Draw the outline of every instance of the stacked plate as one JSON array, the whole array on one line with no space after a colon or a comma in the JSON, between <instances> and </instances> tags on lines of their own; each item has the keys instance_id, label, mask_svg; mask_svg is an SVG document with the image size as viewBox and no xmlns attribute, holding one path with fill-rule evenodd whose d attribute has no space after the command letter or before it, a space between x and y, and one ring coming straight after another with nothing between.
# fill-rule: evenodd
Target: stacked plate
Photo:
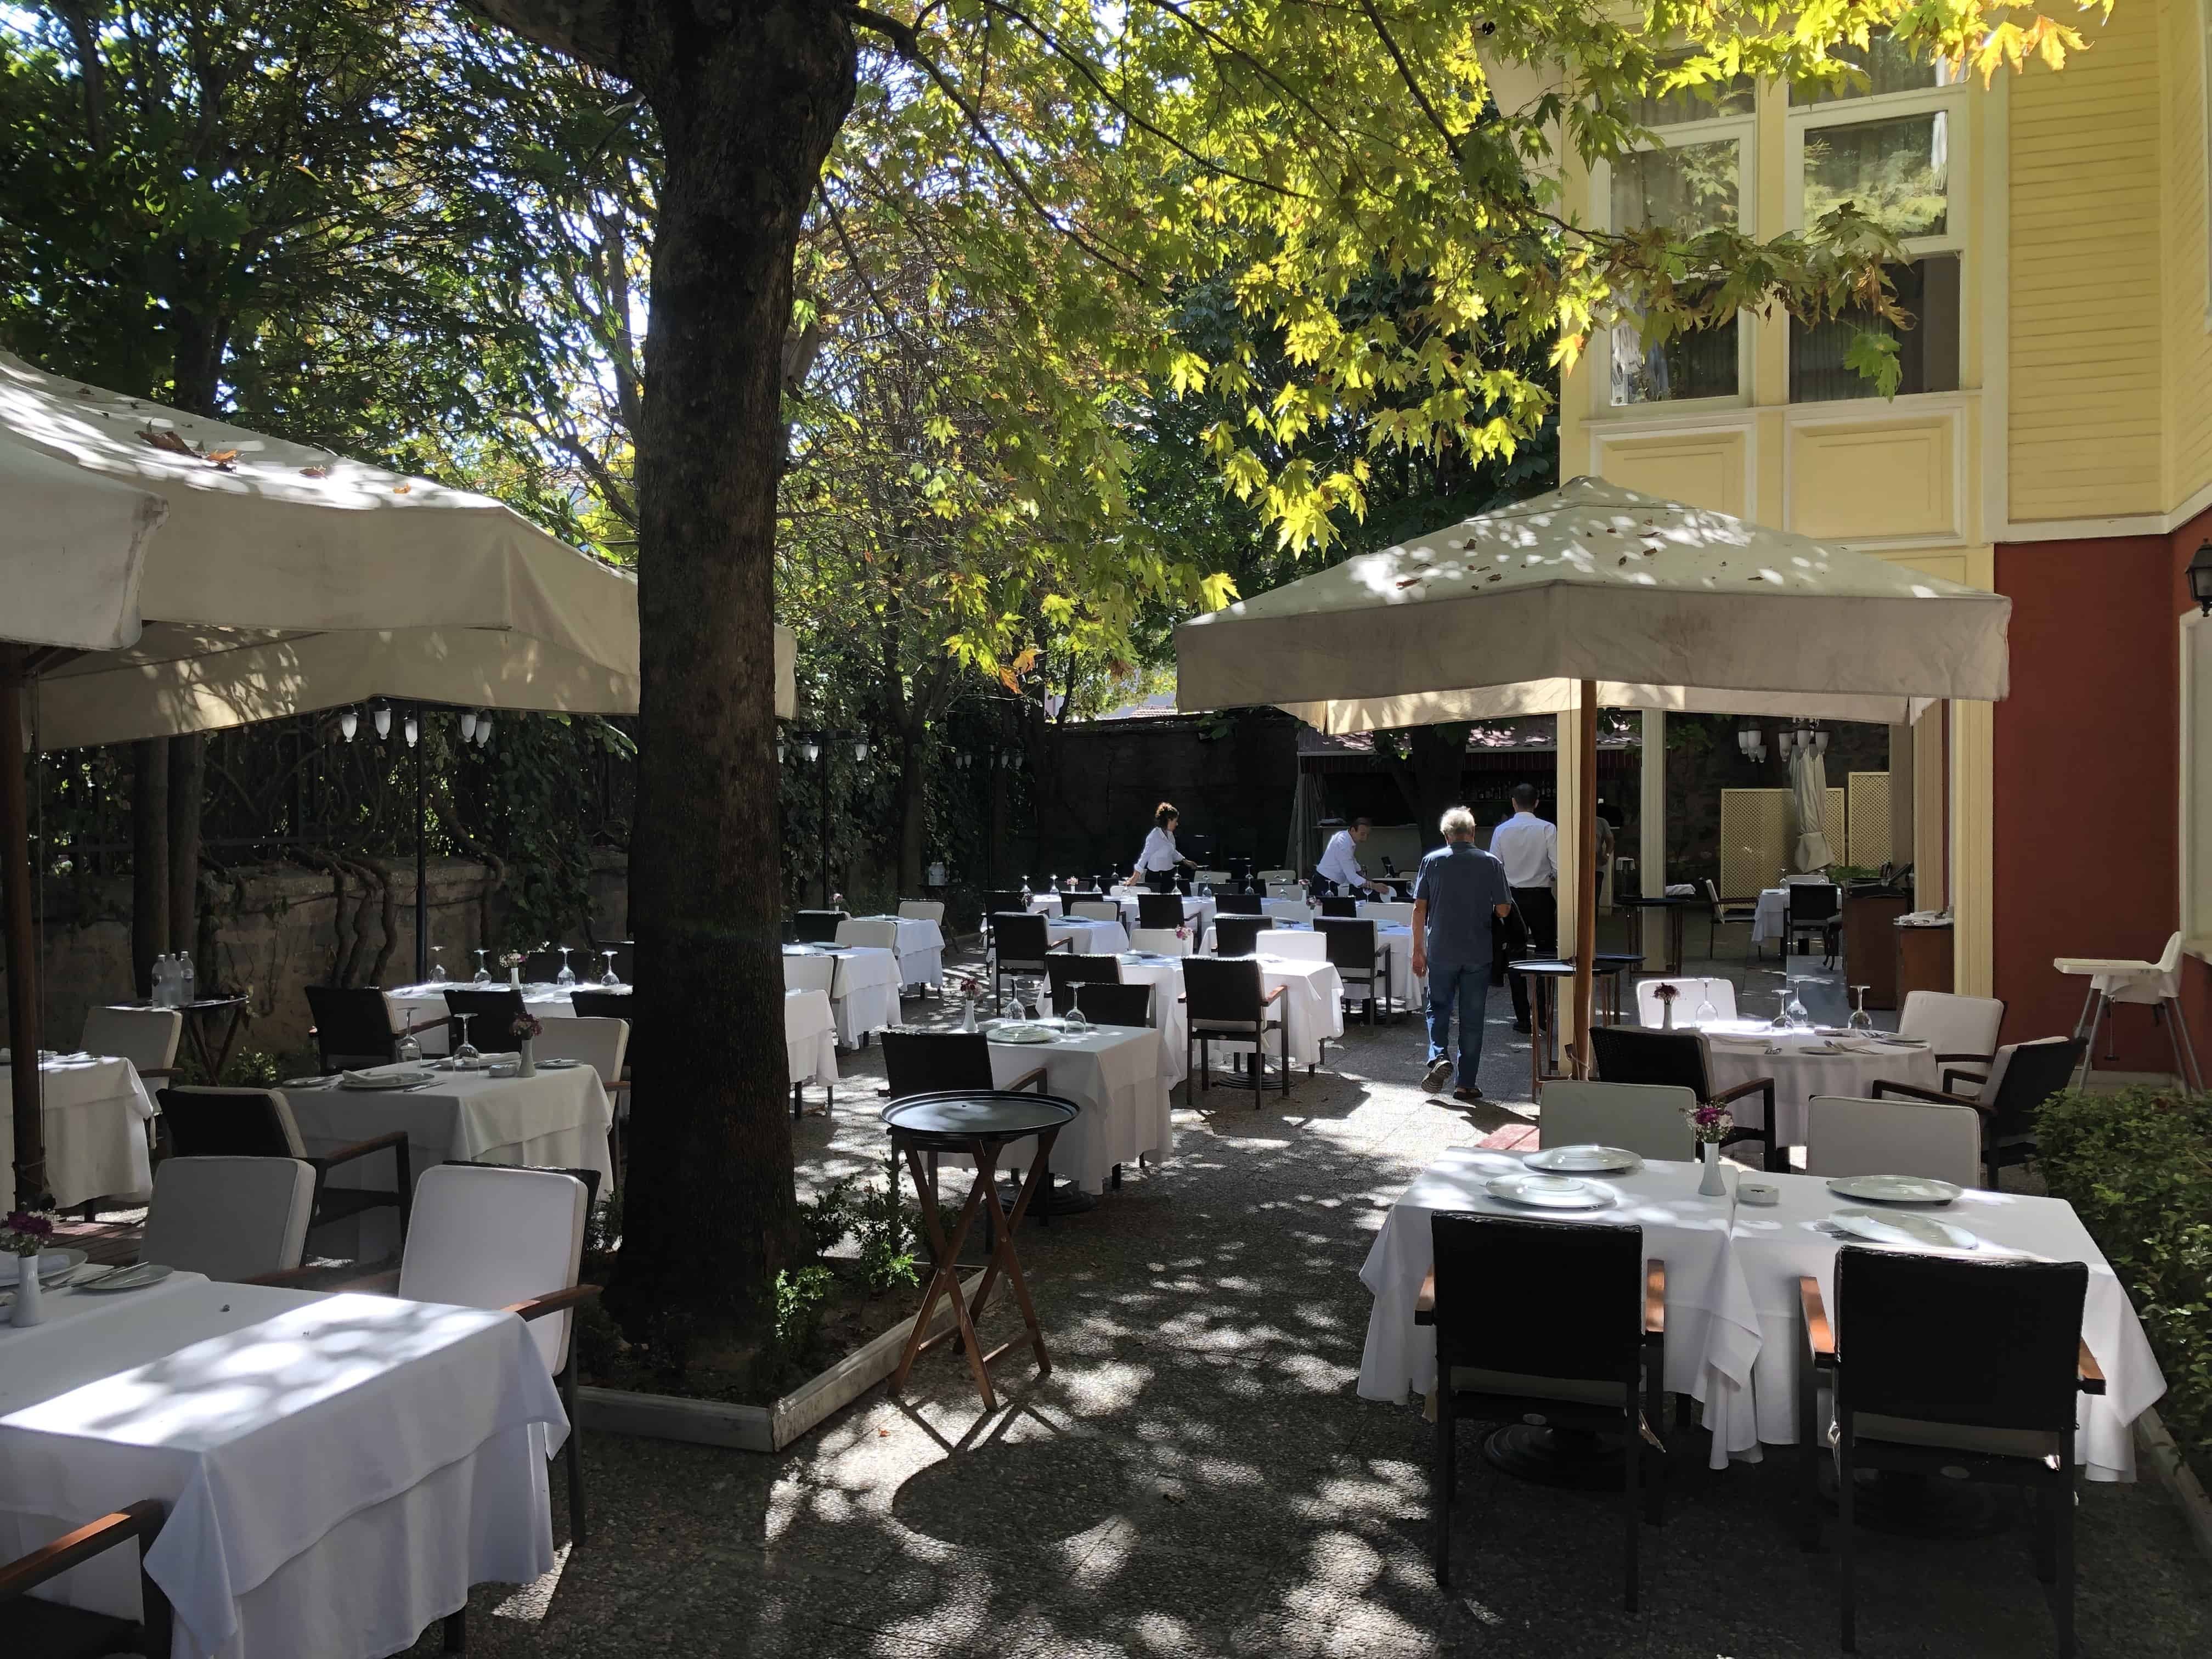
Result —
<instances>
[{"instance_id":1,"label":"stacked plate","mask_svg":"<svg viewBox=\"0 0 2212 1659\"><path fill-rule=\"evenodd\" d=\"M1528 1168L1548 1173L1567 1175L1622 1174L1638 1172L1644 1166L1640 1156L1626 1149L1585 1144L1559 1146L1528 1154L1523 1161Z\"/></svg>"},{"instance_id":2,"label":"stacked plate","mask_svg":"<svg viewBox=\"0 0 2212 1659\"><path fill-rule=\"evenodd\" d=\"M1030 1022L1000 1022L990 1029L989 1035L992 1041L1003 1042L1032 1044L1053 1042L1058 1034L1054 1029L1041 1024Z\"/></svg>"},{"instance_id":3,"label":"stacked plate","mask_svg":"<svg viewBox=\"0 0 2212 1659\"><path fill-rule=\"evenodd\" d=\"M1486 1183L1486 1189L1491 1197L1517 1206L1553 1211L1588 1211L1607 1207L1618 1201L1612 1193L1594 1182L1571 1176L1540 1174L1495 1177Z\"/></svg>"},{"instance_id":4,"label":"stacked plate","mask_svg":"<svg viewBox=\"0 0 2212 1659\"><path fill-rule=\"evenodd\" d=\"M1835 1229L1849 1236L1871 1243L1917 1249L1974 1250L1982 1243L1975 1234L1937 1218L1905 1211L1879 1214L1863 1211L1848 1210L1838 1212L1828 1219Z\"/></svg>"},{"instance_id":5,"label":"stacked plate","mask_svg":"<svg viewBox=\"0 0 2212 1659\"><path fill-rule=\"evenodd\" d=\"M1826 1183L1829 1190L1845 1199L1887 1204L1940 1205L1950 1203L1960 1197L1963 1189L1954 1183L1926 1177L1897 1175L1872 1175L1832 1178Z\"/></svg>"}]
</instances>

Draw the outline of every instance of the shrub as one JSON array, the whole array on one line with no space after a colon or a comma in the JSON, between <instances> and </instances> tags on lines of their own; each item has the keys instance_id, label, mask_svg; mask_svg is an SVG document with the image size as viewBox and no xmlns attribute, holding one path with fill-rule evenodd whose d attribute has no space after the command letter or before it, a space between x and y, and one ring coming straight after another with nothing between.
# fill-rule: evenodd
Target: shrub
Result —
<instances>
[{"instance_id":1,"label":"shrub","mask_svg":"<svg viewBox=\"0 0 2212 1659\"><path fill-rule=\"evenodd\" d=\"M862 1277L872 1293L878 1295L918 1281L918 1269L915 1249L920 1239L916 1216L902 1198L897 1158L892 1153L886 1158L884 1185L871 1188L851 1206L860 1242L860 1266Z\"/></svg>"},{"instance_id":2,"label":"shrub","mask_svg":"<svg viewBox=\"0 0 2212 1659\"><path fill-rule=\"evenodd\" d=\"M2049 1190L2071 1203L2130 1295L2169 1387L2158 1409L2172 1435L2201 1473L2212 1474L2212 1100L2139 1086L2112 1093L2069 1091L2051 1097L2039 1114L2038 1144Z\"/></svg>"}]
</instances>

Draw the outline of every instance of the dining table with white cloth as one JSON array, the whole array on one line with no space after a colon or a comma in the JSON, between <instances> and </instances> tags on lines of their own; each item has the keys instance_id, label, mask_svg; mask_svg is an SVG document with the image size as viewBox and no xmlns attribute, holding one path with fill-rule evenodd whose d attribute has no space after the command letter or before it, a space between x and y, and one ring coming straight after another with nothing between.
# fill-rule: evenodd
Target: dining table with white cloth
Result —
<instances>
[{"instance_id":1,"label":"dining table with white cloth","mask_svg":"<svg viewBox=\"0 0 2212 1659\"><path fill-rule=\"evenodd\" d=\"M1753 945L1784 939L1788 929L1789 906L1787 888L1774 887L1762 890L1757 896L1752 926L1752 939Z\"/></svg>"},{"instance_id":2,"label":"dining table with white cloth","mask_svg":"<svg viewBox=\"0 0 2212 1659\"><path fill-rule=\"evenodd\" d=\"M151 1188L147 1125L155 1115L155 1103L130 1060L76 1053L42 1058L40 1067L41 1115L47 1184L56 1204L65 1208L104 1196L143 1194ZM4 1064L0 1064L0 1213L15 1206L11 1078ZM9 1052L0 1048L0 1063Z\"/></svg>"},{"instance_id":3,"label":"dining table with white cloth","mask_svg":"<svg viewBox=\"0 0 2212 1659\"><path fill-rule=\"evenodd\" d=\"M1443 1209L1591 1224L1637 1224L1644 1231L1644 1256L1667 1263L1666 1389L1698 1400L1701 1422L1711 1431L1711 1466L1720 1468L1732 1456L1757 1461L1762 1445L1795 1443L1802 1322L1796 1280L1808 1275L1819 1281L1831 1318L1843 1321L1833 1296L1835 1253L1853 1240L1821 1226L1840 1209L1880 1209L1832 1193L1824 1177L1769 1174L1749 1177L1779 1189L1778 1203L1762 1206L1736 1201L1741 1170L1725 1169L1726 1198L1699 1197L1698 1164L1648 1159L1636 1174L1589 1178L1618 1200L1595 1212L1532 1211L1490 1197L1486 1182L1523 1170L1522 1154L1462 1146L1449 1150L1417 1176L1391 1210L1360 1272L1374 1297L1358 1389L1362 1397L1397 1401L1435 1384L1434 1330L1413 1326L1413 1302L1433 1261L1428 1217ZM2106 1376L2106 1395L2082 1397L2076 1457L2091 1480L2133 1479L2130 1425L2164 1393L2165 1382L2127 1295L2069 1205L2057 1199L1969 1188L1948 1206L1915 1208L1962 1227L1982 1241L1974 1255L2084 1261L2090 1269L2082 1334Z\"/></svg>"},{"instance_id":4,"label":"dining table with white cloth","mask_svg":"<svg viewBox=\"0 0 2212 1659\"><path fill-rule=\"evenodd\" d=\"M848 936L865 924L890 924L895 928L894 943L890 947L896 958L899 988L924 985L942 987L944 936L939 922L927 918L881 915L848 917L838 922L836 942L841 945L866 943Z\"/></svg>"},{"instance_id":5,"label":"dining table with white cloth","mask_svg":"<svg viewBox=\"0 0 2212 1659\"><path fill-rule=\"evenodd\" d=\"M1058 918L1047 916L1048 941L1050 945L1071 941L1075 953L1091 955L1117 955L1131 949L1127 932L1120 921L1088 918Z\"/></svg>"},{"instance_id":6,"label":"dining table with white cloth","mask_svg":"<svg viewBox=\"0 0 2212 1659\"><path fill-rule=\"evenodd\" d=\"M988 1046L994 1081L1001 1088L1042 1066L1046 1071L1042 1092L1073 1102L1082 1109L1079 1116L1061 1129L1050 1155L1053 1172L1093 1194L1103 1192L1117 1164L1134 1164L1142 1155L1164 1159L1173 1151L1172 1111L1158 1051L1162 1035L1154 1028L1094 1025L1087 1030L1058 1032L1049 1042L1019 1043L990 1040ZM1023 1168L1034 1154L1034 1139L1012 1143L1000 1154L1001 1167ZM1003 1022L991 1020L983 1026L988 1036Z\"/></svg>"},{"instance_id":7,"label":"dining table with white cloth","mask_svg":"<svg viewBox=\"0 0 2212 1659\"><path fill-rule=\"evenodd\" d=\"M1283 1004L1289 1022L1288 1045L1291 1061L1314 1067L1322 1061L1323 1043L1343 1036L1343 981L1336 968L1327 960L1325 937L1310 931L1267 929L1255 935L1255 954L1261 966L1263 994L1284 988ZM1232 1053L1251 1048L1252 1043L1215 1035L1208 1042ZM1266 1051L1274 1054L1276 1039L1269 1038Z\"/></svg>"},{"instance_id":8,"label":"dining table with white cloth","mask_svg":"<svg viewBox=\"0 0 2212 1659\"><path fill-rule=\"evenodd\" d=\"M1757 1078L1772 1076L1775 1088L1774 1141L1785 1146L1806 1144L1809 1099L1816 1095L1868 1098L1876 1081L1890 1080L1935 1090L1940 1080L1932 1048L1887 1043L1879 1036L1829 1036L1811 1030L1774 1031L1756 1019L1713 1021L1698 1029L1706 1048L1708 1079L1717 1094ZM1738 1127L1766 1128L1761 1101L1755 1094L1733 1101L1729 1108Z\"/></svg>"},{"instance_id":9,"label":"dining table with white cloth","mask_svg":"<svg viewBox=\"0 0 2212 1659\"><path fill-rule=\"evenodd\" d=\"M410 1648L428 1625L465 1605L472 1583L532 1582L555 1566L545 1462L569 1432L561 1401L527 1327L514 1314L369 1296L222 1283L183 1272L144 1290L109 1295L50 1289L44 1323L19 1330L0 1323L0 1557L14 1559L100 1516L148 1498L167 1505L167 1521L143 1555L144 1571L174 1607L173 1659L366 1659ZM78 1566L33 1591L41 1599L131 1619L141 1613L137 1552L118 1548Z\"/></svg>"},{"instance_id":10,"label":"dining table with white cloth","mask_svg":"<svg viewBox=\"0 0 2212 1659\"><path fill-rule=\"evenodd\" d=\"M337 1080L283 1088L307 1154L318 1157L376 1136L403 1130L407 1135L411 1182L419 1182L426 1170L443 1162L479 1162L598 1171L602 1195L613 1182L609 1138L613 1110L597 1071L588 1064L552 1065L540 1060L534 1077L493 1077L489 1071L434 1070L429 1085L412 1090L352 1089ZM374 1259L398 1245L396 1212L380 1207L343 1219L312 1235L315 1246L334 1246L349 1237L339 1231L358 1227L350 1242L361 1259ZM334 1188L389 1188L394 1171L389 1153L374 1153L330 1170L326 1183ZM370 1075L418 1069L404 1063L366 1069Z\"/></svg>"},{"instance_id":11,"label":"dining table with white cloth","mask_svg":"<svg viewBox=\"0 0 2212 1659\"><path fill-rule=\"evenodd\" d=\"M900 985L896 957L889 947L810 945L787 945L782 947L786 989L820 989L827 994L834 1007L839 1046L848 1048L860 1048L870 1034L897 1022Z\"/></svg>"},{"instance_id":12,"label":"dining table with white cloth","mask_svg":"<svg viewBox=\"0 0 2212 1659\"><path fill-rule=\"evenodd\" d=\"M576 989L626 994L633 989L627 982L611 985L580 981L572 986L548 982L526 982L517 988L500 980L486 982L435 981L396 988L383 993L394 1030L404 1030L410 1015L418 1027L446 1018L449 1010L444 996L447 991L483 992L519 988L527 1012L541 1020L577 1018L571 994ZM455 1044L451 1026L422 1031L417 1039L426 1057L445 1055ZM480 1049L502 1046L505 1041L472 1024L471 1030L471 1042Z\"/></svg>"},{"instance_id":13,"label":"dining table with white cloth","mask_svg":"<svg viewBox=\"0 0 2212 1659\"><path fill-rule=\"evenodd\" d=\"M1525 1173L1521 1154L1463 1146L1448 1149L1419 1174L1393 1205L1361 1267L1359 1279L1373 1297L1357 1389L1361 1397L1393 1401L1425 1395L1437 1382L1435 1330L1414 1324L1414 1303L1434 1262L1431 1217L1440 1212L1470 1212L1504 1218L1594 1225L1637 1225L1643 1230L1642 1259L1666 1263L1665 1389L1704 1401L1728 1399L1719 1384L1731 1379L1741 1387L1751 1381L1763 1333L1729 1246L1733 1198L1699 1196L1700 1166L1690 1161L1646 1160L1634 1174L1589 1178L1617 1201L1600 1211L1534 1211L1490 1196L1488 1181ZM1717 1431L1711 1456L1713 1468L1725 1468L1730 1449Z\"/></svg>"},{"instance_id":14,"label":"dining table with white cloth","mask_svg":"<svg viewBox=\"0 0 2212 1659\"><path fill-rule=\"evenodd\" d=\"M1377 925L1376 964L1387 969L1386 995L1390 1000L1416 1011L1425 1006L1426 976L1413 974L1412 961L1412 931L1407 926ZM1261 931L1255 938L1255 947L1260 952L1322 960L1327 958L1326 936L1309 923L1281 924ZM1204 949L1211 953L1218 948L1211 933L1204 941Z\"/></svg>"},{"instance_id":15,"label":"dining table with white cloth","mask_svg":"<svg viewBox=\"0 0 2212 1659\"><path fill-rule=\"evenodd\" d=\"M1182 1081L1187 1073L1188 1007L1185 1002L1182 958L1125 951L1118 959L1121 984L1149 986L1152 990L1153 1025L1160 1032L1161 1076L1170 1089ZM1069 1011L1055 1006L1048 982L1037 1004L1041 1014L1064 1014Z\"/></svg>"},{"instance_id":16,"label":"dining table with white cloth","mask_svg":"<svg viewBox=\"0 0 2212 1659\"><path fill-rule=\"evenodd\" d=\"M795 1086L811 1081L830 1086L838 1080L834 1010L826 992L819 989L787 989L786 993L785 1027L789 1082Z\"/></svg>"},{"instance_id":17,"label":"dining table with white cloth","mask_svg":"<svg viewBox=\"0 0 2212 1659\"><path fill-rule=\"evenodd\" d=\"M1115 904L1125 932L1140 925L1140 897L1153 896L1146 890L1117 886L1103 895L1093 892L1073 895L1079 902ZM1208 896L1179 895L1184 923L1197 938L1210 926L1216 912L1216 901ZM1061 919L1063 893L1049 892L1033 896L1029 909L1053 920Z\"/></svg>"}]
</instances>

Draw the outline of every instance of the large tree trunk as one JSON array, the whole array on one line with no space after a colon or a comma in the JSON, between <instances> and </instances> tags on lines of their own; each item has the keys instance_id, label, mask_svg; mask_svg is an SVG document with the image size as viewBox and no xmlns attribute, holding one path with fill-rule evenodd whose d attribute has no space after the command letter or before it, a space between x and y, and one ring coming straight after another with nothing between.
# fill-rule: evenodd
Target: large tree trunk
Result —
<instances>
[{"instance_id":1,"label":"large tree trunk","mask_svg":"<svg viewBox=\"0 0 2212 1659\"><path fill-rule=\"evenodd\" d=\"M155 960L169 951L168 854L167 850L169 770L167 738L142 739L132 744L133 783L131 797L132 852L132 965L137 991L150 995Z\"/></svg>"},{"instance_id":2,"label":"large tree trunk","mask_svg":"<svg viewBox=\"0 0 2212 1659\"><path fill-rule=\"evenodd\" d=\"M637 439L642 664L639 798L632 849L632 908L640 995L629 1177L633 1192L609 1309L635 1334L662 1318L708 1347L752 1330L777 1273L799 1247L784 1042L773 643L775 503L784 458L781 366L802 216L855 90L856 49L842 15L816 0L760 0L718 28L682 0L635 7L621 50L659 122L665 159L654 244L643 420Z\"/></svg>"},{"instance_id":3,"label":"large tree trunk","mask_svg":"<svg viewBox=\"0 0 2212 1659\"><path fill-rule=\"evenodd\" d=\"M900 812L898 877L900 896L918 896L922 890L927 832L927 740L921 733L921 721L917 717L902 739L902 765L898 789Z\"/></svg>"},{"instance_id":4,"label":"large tree trunk","mask_svg":"<svg viewBox=\"0 0 2212 1659\"><path fill-rule=\"evenodd\" d=\"M1469 724L1460 722L1407 728L1410 758L1402 761L1385 749L1387 765L1418 827L1425 850L1443 845L1438 822L1444 809L1464 803L1463 779ZM1387 745L1396 734L1377 733L1377 744Z\"/></svg>"}]
</instances>

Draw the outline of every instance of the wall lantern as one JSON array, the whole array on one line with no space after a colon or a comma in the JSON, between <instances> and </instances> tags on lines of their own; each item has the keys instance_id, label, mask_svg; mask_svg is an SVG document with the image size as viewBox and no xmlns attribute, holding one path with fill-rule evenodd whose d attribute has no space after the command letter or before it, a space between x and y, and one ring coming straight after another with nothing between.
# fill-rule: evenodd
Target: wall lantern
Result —
<instances>
[{"instance_id":1,"label":"wall lantern","mask_svg":"<svg viewBox=\"0 0 2212 1659\"><path fill-rule=\"evenodd\" d=\"M2200 605L2201 615L2212 616L2212 541L2201 544L2187 571L2191 598Z\"/></svg>"},{"instance_id":2,"label":"wall lantern","mask_svg":"<svg viewBox=\"0 0 2212 1659\"><path fill-rule=\"evenodd\" d=\"M338 719L339 728L343 740L349 744L354 740L357 731L359 720L358 710L349 707L341 711Z\"/></svg>"},{"instance_id":3,"label":"wall lantern","mask_svg":"<svg viewBox=\"0 0 2212 1659\"><path fill-rule=\"evenodd\" d=\"M372 718L376 734L380 740L388 739L392 725L392 710L388 703L380 700L371 705Z\"/></svg>"}]
</instances>

